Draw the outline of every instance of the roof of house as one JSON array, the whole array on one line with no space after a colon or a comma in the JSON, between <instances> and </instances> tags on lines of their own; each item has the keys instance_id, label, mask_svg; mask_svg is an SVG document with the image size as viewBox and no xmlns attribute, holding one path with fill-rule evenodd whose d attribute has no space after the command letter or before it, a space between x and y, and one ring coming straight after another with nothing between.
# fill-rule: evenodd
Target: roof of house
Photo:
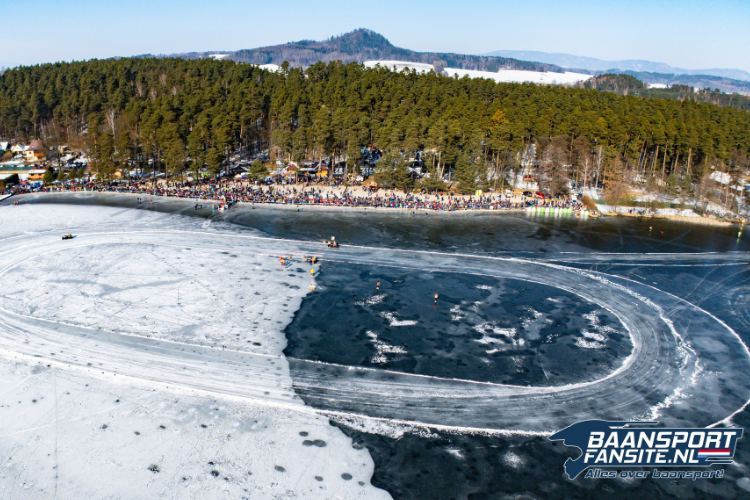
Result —
<instances>
[{"instance_id":1,"label":"roof of house","mask_svg":"<svg viewBox=\"0 0 750 500\"><path fill-rule=\"evenodd\" d=\"M37 151L41 151L43 148L41 141L39 139L35 139L30 142L29 147L32 150Z\"/></svg>"}]
</instances>

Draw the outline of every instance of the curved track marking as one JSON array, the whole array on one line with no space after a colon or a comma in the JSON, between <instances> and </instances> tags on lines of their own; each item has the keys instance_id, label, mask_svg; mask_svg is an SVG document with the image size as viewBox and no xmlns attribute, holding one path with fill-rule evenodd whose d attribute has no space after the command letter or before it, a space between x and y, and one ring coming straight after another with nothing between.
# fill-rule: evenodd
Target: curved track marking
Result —
<instances>
[{"instance_id":1,"label":"curved track marking","mask_svg":"<svg viewBox=\"0 0 750 500\"><path fill-rule=\"evenodd\" d=\"M274 359L289 366L294 384L294 393L268 365L269 357L245 352L222 350L97 330L24 316L0 308L0 350L9 358L17 354L47 359L93 371L112 373L168 385L250 399L310 411L297 396L302 396L316 409L328 414L419 424L449 429L545 433L588 418L619 420L658 417L669 422L707 425L723 419L749 400L750 386L734 377L748 374L750 359L740 339L706 311L686 306L676 310L709 328L715 360L703 359L707 340L680 326L676 328L664 312L680 301L656 289L556 263L515 258L362 247L342 247L332 252L315 243L248 236L231 233L205 233L192 231L124 230L82 230L72 245L47 232L0 240L0 275L17 266L46 254L94 245L131 244L161 245L274 256L291 252L322 255L322 259L362 265L397 267L426 273L440 271L533 281L568 291L609 310L620 319L630 333L634 349L621 366L602 379L554 387L524 387L421 376L383 370L348 367L279 357ZM683 414L689 404L705 407L707 391L735 379L735 394L721 398L713 394L709 408L690 416ZM743 358L724 363L726 353L734 354L742 348ZM688 343L681 336L690 332Z\"/></svg>"}]
</instances>

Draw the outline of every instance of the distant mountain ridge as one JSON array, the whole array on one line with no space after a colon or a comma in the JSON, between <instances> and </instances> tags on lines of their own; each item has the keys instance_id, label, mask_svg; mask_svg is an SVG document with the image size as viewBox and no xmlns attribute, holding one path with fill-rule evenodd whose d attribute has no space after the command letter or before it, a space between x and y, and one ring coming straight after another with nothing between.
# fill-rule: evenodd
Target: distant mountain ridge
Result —
<instances>
[{"instance_id":1,"label":"distant mountain ridge","mask_svg":"<svg viewBox=\"0 0 750 500\"><path fill-rule=\"evenodd\" d=\"M551 53L536 51L499 50L482 55L521 59L557 65L564 68L583 69L591 71L606 71L616 69L622 72L653 73L679 75L706 75L737 80L742 80L750 82L750 73L737 69L706 69L690 70L673 67L668 64L643 60L624 60L614 61L574 55L563 53Z\"/></svg>"},{"instance_id":2,"label":"distant mountain ridge","mask_svg":"<svg viewBox=\"0 0 750 500\"><path fill-rule=\"evenodd\" d=\"M608 73L623 74L632 76L643 82L650 84L664 84L671 87L676 85L689 86L698 89L716 89L729 94L736 93L746 95L750 95L750 81L739 80L709 75L682 75L629 71L612 70Z\"/></svg>"},{"instance_id":3,"label":"distant mountain ridge","mask_svg":"<svg viewBox=\"0 0 750 500\"><path fill-rule=\"evenodd\" d=\"M291 66L306 67L316 63L337 61L362 63L369 60L405 61L415 63L431 64L438 74L447 68L496 72L501 69L505 69L560 73L570 70L592 74L607 72L629 74L649 84L686 85L701 89L705 88L716 89L729 93L750 94L750 74L739 70L705 70L734 76L725 76L717 74L701 74L697 69L685 74L683 70L663 64L646 61L605 61L593 58L531 51L498 51L483 55L473 55L431 52L419 52L394 46L383 36L371 30L361 28L351 32L319 41L305 40L270 46L232 51L214 51L182 53L156 56L148 54L135 57L177 57L187 59L202 59L206 58L223 59L259 65L282 65L286 60Z\"/></svg>"},{"instance_id":4,"label":"distant mountain ridge","mask_svg":"<svg viewBox=\"0 0 750 500\"><path fill-rule=\"evenodd\" d=\"M294 66L309 66L318 62L329 62L340 60L345 63L353 62L362 63L368 60L396 60L432 64L437 72L441 72L445 67L496 72L502 68L536 71L565 72L558 66L546 63L522 61L503 57L430 52L419 52L394 46L383 36L373 31L361 28L339 36L320 41L304 40L271 46L233 51L198 52L174 54L170 56L191 59L195 59L212 57L259 65L270 64L280 65L285 61Z\"/></svg>"}]
</instances>

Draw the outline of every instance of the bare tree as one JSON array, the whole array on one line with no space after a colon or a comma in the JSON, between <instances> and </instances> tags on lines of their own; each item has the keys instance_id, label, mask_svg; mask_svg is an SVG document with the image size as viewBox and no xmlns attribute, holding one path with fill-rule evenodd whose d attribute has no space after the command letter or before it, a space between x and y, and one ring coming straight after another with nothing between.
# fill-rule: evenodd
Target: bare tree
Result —
<instances>
[{"instance_id":1,"label":"bare tree","mask_svg":"<svg viewBox=\"0 0 750 500\"><path fill-rule=\"evenodd\" d=\"M551 195L556 196L567 194L568 190L569 174L568 170L570 159L568 146L569 138L567 135L556 136L544 149L542 157L543 173L540 177L540 188L542 188L542 181L544 182Z\"/></svg>"},{"instance_id":2,"label":"bare tree","mask_svg":"<svg viewBox=\"0 0 750 500\"><path fill-rule=\"evenodd\" d=\"M113 108L107 111L105 115L106 124L111 131L113 136L116 134L116 122L117 114L116 110Z\"/></svg>"}]
</instances>

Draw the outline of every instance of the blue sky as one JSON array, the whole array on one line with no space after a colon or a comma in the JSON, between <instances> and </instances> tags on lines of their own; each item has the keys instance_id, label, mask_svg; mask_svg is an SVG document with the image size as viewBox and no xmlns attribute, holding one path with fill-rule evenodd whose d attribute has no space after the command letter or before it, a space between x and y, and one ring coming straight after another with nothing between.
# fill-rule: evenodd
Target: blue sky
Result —
<instances>
[{"instance_id":1,"label":"blue sky","mask_svg":"<svg viewBox=\"0 0 750 500\"><path fill-rule=\"evenodd\" d=\"M688 69L711 68L739 68L750 72L750 0L632 0L628 1L550 0L431 0L373 0L366 2L327 0L275 0L260 2L252 0L149 0L67 0L0 0L1 11L6 22L0 33L0 66L142 54L216 50L235 50L304 39L322 39L363 26L385 35L395 45L421 51L439 51L477 54L500 50L533 50L568 53L604 59L646 59Z\"/></svg>"}]
</instances>

